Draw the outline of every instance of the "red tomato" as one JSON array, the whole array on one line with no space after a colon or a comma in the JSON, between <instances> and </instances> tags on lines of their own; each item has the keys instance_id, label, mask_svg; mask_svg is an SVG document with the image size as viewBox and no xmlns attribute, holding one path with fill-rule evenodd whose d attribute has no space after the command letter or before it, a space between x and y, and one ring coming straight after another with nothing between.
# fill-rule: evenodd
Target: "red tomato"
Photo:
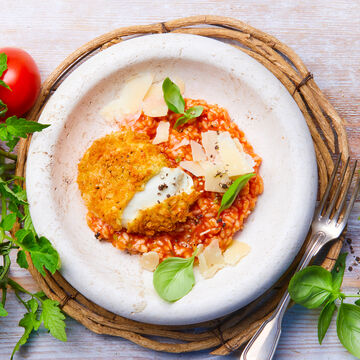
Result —
<instances>
[{"instance_id":1,"label":"red tomato","mask_svg":"<svg viewBox=\"0 0 360 360\"><path fill-rule=\"evenodd\" d=\"M7 105L8 110L4 117L6 118L13 115L21 116L29 110L34 104L39 94L41 82L40 74L36 63L30 55L22 49L8 47L10 48L0 48L0 53L5 53L7 56L7 63L8 69L5 71L0 79L4 81L11 89L11 91L4 87L0 86L0 99Z\"/></svg>"}]
</instances>

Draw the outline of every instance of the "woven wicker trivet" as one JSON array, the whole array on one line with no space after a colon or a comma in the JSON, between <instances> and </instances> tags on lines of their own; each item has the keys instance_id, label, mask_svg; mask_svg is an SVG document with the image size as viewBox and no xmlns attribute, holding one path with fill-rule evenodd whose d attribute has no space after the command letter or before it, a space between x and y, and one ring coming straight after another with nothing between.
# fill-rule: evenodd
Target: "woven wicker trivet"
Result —
<instances>
[{"instance_id":1,"label":"woven wicker trivet","mask_svg":"<svg viewBox=\"0 0 360 360\"><path fill-rule=\"evenodd\" d=\"M294 52L274 37L256 29L236 19L214 16L196 16L156 24L126 27L118 29L103 35L85 44L65 59L45 81L39 98L28 117L29 120L37 120L46 102L59 85L77 65L99 51L134 36L146 36L146 34L173 32L195 34L212 38L232 40L233 46L253 57L271 71L282 83L293 97L304 115L311 133L316 153L319 173L319 193L322 194L327 183L329 175L333 169L333 156L341 152L344 160L349 154L346 132L342 120L315 83L313 76ZM116 315L98 306L85 298L64 279L58 272L53 275L49 273L43 278L32 265L29 257L30 266L29 271L49 298L59 301L64 312L80 322L95 333L106 334L123 337L142 346L159 351L179 353L213 348L212 354L223 355L241 347L252 336L263 320L270 316L285 289L298 260L298 258L283 276L266 295L234 313L223 318L196 325L179 327L150 325L133 321ZM329 248L322 264L326 269L331 269L342 247L342 238ZM30 140L23 140L18 151L18 161L16 175L25 176L26 157Z\"/></svg>"}]
</instances>

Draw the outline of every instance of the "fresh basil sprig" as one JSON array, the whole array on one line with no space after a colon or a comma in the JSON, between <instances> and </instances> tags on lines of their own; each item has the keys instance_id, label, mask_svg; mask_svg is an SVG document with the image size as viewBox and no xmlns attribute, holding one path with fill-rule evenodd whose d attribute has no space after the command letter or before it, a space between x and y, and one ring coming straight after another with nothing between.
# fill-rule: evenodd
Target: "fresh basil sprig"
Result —
<instances>
[{"instance_id":1,"label":"fresh basil sprig","mask_svg":"<svg viewBox=\"0 0 360 360\"><path fill-rule=\"evenodd\" d=\"M339 257L332 272L331 273L319 266L310 266L295 274L290 281L288 290L293 301L301 305L311 309L323 306L318 322L318 339L321 344L329 327L334 313L337 307L336 300L340 302L337 315L337 334L340 341L347 350L355 356L360 358L360 299L353 304L344 303L345 298L355 297L360 298L359 294L351 295L345 294L340 291L345 269L345 262L347 254L343 253Z\"/></svg>"},{"instance_id":2,"label":"fresh basil sprig","mask_svg":"<svg viewBox=\"0 0 360 360\"><path fill-rule=\"evenodd\" d=\"M174 125L175 129L180 126L186 123L191 119L199 117L203 111L203 106L196 106L192 107L185 111L185 102L181 94L179 87L167 77L163 82L162 87L163 91L164 99L169 109L174 112L180 114L184 115L178 118Z\"/></svg>"},{"instance_id":3,"label":"fresh basil sprig","mask_svg":"<svg viewBox=\"0 0 360 360\"><path fill-rule=\"evenodd\" d=\"M239 193L244 187L251 178L255 176L255 174L254 173L250 173L241 176L234 181L230 186L228 190L224 193L220 206L218 213L218 216L225 210L229 208L232 205Z\"/></svg>"},{"instance_id":4,"label":"fresh basil sprig","mask_svg":"<svg viewBox=\"0 0 360 360\"><path fill-rule=\"evenodd\" d=\"M186 259L177 257L171 257L166 259L158 266L153 275L153 284L155 289L161 298L169 302L175 302L189 293L195 283L195 279L193 269L194 260L198 250L197 248L191 257Z\"/></svg>"},{"instance_id":5,"label":"fresh basil sprig","mask_svg":"<svg viewBox=\"0 0 360 360\"><path fill-rule=\"evenodd\" d=\"M7 70L7 55L4 53L0 53L0 78L3 74L3 72ZM0 80L0 86L2 86L10 90L11 90L9 86L2 80Z\"/></svg>"}]
</instances>

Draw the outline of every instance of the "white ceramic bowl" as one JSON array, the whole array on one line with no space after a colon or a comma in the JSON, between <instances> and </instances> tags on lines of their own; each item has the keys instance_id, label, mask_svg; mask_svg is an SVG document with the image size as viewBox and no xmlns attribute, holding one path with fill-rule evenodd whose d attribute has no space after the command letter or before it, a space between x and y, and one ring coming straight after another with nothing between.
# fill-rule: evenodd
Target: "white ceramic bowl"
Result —
<instances>
[{"instance_id":1,"label":"white ceramic bowl","mask_svg":"<svg viewBox=\"0 0 360 360\"><path fill-rule=\"evenodd\" d=\"M26 181L31 214L36 231L49 239L59 252L62 262L61 274L82 294L99 305L120 315L139 321L160 324L189 324L216 318L244 306L260 295L274 283L288 267L298 252L308 231L314 209L317 187L317 169L312 140L303 116L293 99L279 81L265 68L247 55L227 44L211 39L190 35L165 34L140 37L126 41L101 52L85 62L64 81L48 102L39 120L52 126L33 136L28 156ZM231 117L245 133L256 153L263 158L260 172L264 180L264 193L260 196L255 210L248 219L244 230L235 236L251 246L251 253L234 267L229 266L218 272L213 278L204 280L195 269L196 284L190 293L175 303L167 303L158 297L152 285L152 273L141 270L138 255L131 256L114 248L110 243L97 241L85 221L86 210L77 186L77 165L84 152L94 140L116 129L115 125L109 125L99 117L99 110L112 99L128 78L142 71L152 71L159 78L176 75L186 81L185 97L204 99L210 103L216 103L228 110Z\"/></svg>"}]
</instances>

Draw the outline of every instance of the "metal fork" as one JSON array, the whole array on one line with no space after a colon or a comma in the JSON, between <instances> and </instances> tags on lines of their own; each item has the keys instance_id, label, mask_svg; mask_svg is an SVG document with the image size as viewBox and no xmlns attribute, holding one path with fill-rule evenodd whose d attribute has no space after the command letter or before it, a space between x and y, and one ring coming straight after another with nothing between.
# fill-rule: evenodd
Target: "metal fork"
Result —
<instances>
[{"instance_id":1,"label":"metal fork","mask_svg":"<svg viewBox=\"0 0 360 360\"><path fill-rule=\"evenodd\" d=\"M311 238L303 256L298 266L297 271L301 270L307 266L311 260L320 250L324 245L340 236L345 227L357 196L360 186L360 176L358 176L350 199L346 206L346 197L353 179L357 164L356 161L351 173L350 179L344 184L345 190L341 196L342 187L349 164L349 157L347 160L336 187L333 185L339 167L341 154L336 163L329 182L323 197L315 212L313 221L311 225ZM239 360L271 360L275 352L281 333L281 325L284 314L290 301L290 296L287 290L271 317L265 321L251 339L245 348ZM331 190L334 186L334 196L331 196Z\"/></svg>"}]
</instances>

